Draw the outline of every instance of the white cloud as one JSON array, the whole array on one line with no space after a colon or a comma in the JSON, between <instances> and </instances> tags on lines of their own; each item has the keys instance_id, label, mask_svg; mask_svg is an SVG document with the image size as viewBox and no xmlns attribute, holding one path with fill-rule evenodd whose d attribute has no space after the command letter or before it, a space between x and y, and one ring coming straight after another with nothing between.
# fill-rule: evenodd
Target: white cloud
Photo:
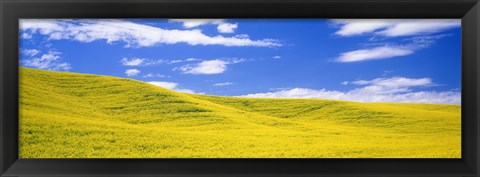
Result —
<instances>
[{"instance_id":1,"label":"white cloud","mask_svg":"<svg viewBox=\"0 0 480 177\"><path fill-rule=\"evenodd\" d=\"M234 37L241 38L249 38L249 35L247 34L236 34L238 35L234 35Z\"/></svg>"},{"instance_id":2,"label":"white cloud","mask_svg":"<svg viewBox=\"0 0 480 177\"><path fill-rule=\"evenodd\" d=\"M386 45L380 42L380 45L385 45L377 47L366 49L362 49L341 53L339 57L335 60L338 62L357 62L371 60L385 59L390 58L409 55L414 54L418 50L428 47L433 44L437 40L450 35L448 34L439 34L441 35L421 36L417 36L404 39L401 41L408 41L407 43L400 45Z\"/></svg>"},{"instance_id":3,"label":"white cloud","mask_svg":"<svg viewBox=\"0 0 480 177\"><path fill-rule=\"evenodd\" d=\"M186 93L190 93L195 94L193 93L202 94L204 93L198 93L190 89L182 89L176 88L175 91Z\"/></svg>"},{"instance_id":4,"label":"white cloud","mask_svg":"<svg viewBox=\"0 0 480 177\"><path fill-rule=\"evenodd\" d=\"M35 49L24 49L26 50L22 50L22 52L24 55L31 56L31 57L35 56L40 53L40 51Z\"/></svg>"},{"instance_id":5,"label":"white cloud","mask_svg":"<svg viewBox=\"0 0 480 177\"><path fill-rule=\"evenodd\" d=\"M241 63L247 61L247 59L243 58L232 58L230 59L226 59L224 60L228 62L228 64L234 64Z\"/></svg>"},{"instance_id":6,"label":"white cloud","mask_svg":"<svg viewBox=\"0 0 480 177\"><path fill-rule=\"evenodd\" d=\"M234 32L237 27L238 29L238 24L234 23L236 24L228 23L223 23L217 26L217 28L218 32L221 33L232 33Z\"/></svg>"},{"instance_id":7,"label":"white cloud","mask_svg":"<svg viewBox=\"0 0 480 177\"><path fill-rule=\"evenodd\" d=\"M192 28L197 27L202 25L211 24L220 24L224 22L226 20L222 19L171 19L168 21L174 22L178 22L183 23L183 27L188 28Z\"/></svg>"},{"instance_id":8,"label":"white cloud","mask_svg":"<svg viewBox=\"0 0 480 177\"><path fill-rule=\"evenodd\" d=\"M173 60L169 61L169 64L181 63L183 61L181 60Z\"/></svg>"},{"instance_id":9,"label":"white cloud","mask_svg":"<svg viewBox=\"0 0 480 177\"><path fill-rule=\"evenodd\" d=\"M378 47L369 49L365 49L357 50L341 53L339 57L335 60L338 62L355 62L371 60L385 59L394 57L403 56L409 55L414 53L414 50L410 48L406 47L405 47L383 46L382 47Z\"/></svg>"},{"instance_id":10,"label":"white cloud","mask_svg":"<svg viewBox=\"0 0 480 177\"><path fill-rule=\"evenodd\" d=\"M64 71L69 71L71 68L70 64L66 62L63 63L57 64L56 64L51 67L51 70Z\"/></svg>"},{"instance_id":11,"label":"white cloud","mask_svg":"<svg viewBox=\"0 0 480 177\"><path fill-rule=\"evenodd\" d=\"M428 34L437 33L449 29L461 26L461 20L409 20L411 21L406 21L398 23L382 31L377 32L377 34L385 36L393 37L400 36L407 36L424 34Z\"/></svg>"},{"instance_id":12,"label":"white cloud","mask_svg":"<svg viewBox=\"0 0 480 177\"><path fill-rule=\"evenodd\" d=\"M433 84L431 79L429 78L425 78L415 79L400 77L394 77L390 78L378 78L371 80L358 80L350 83L352 83L358 85L374 85L388 87L402 87L423 86L430 86Z\"/></svg>"},{"instance_id":13,"label":"white cloud","mask_svg":"<svg viewBox=\"0 0 480 177\"><path fill-rule=\"evenodd\" d=\"M390 78L377 78L369 81L365 80L360 80L351 82L352 84L361 85L366 85L365 87L354 90L357 92L365 93L370 92L377 94L388 94L392 93L411 92L410 88L415 87L423 87L434 86L430 78L422 78L416 79L400 77L394 77Z\"/></svg>"},{"instance_id":14,"label":"white cloud","mask_svg":"<svg viewBox=\"0 0 480 177\"><path fill-rule=\"evenodd\" d=\"M343 85L348 85L350 83L347 81L345 81L340 83Z\"/></svg>"},{"instance_id":15,"label":"white cloud","mask_svg":"<svg viewBox=\"0 0 480 177\"><path fill-rule=\"evenodd\" d=\"M187 58L186 61L197 61L201 59L193 58Z\"/></svg>"},{"instance_id":16,"label":"white cloud","mask_svg":"<svg viewBox=\"0 0 480 177\"><path fill-rule=\"evenodd\" d=\"M214 86L225 86L234 85L234 83L232 82L224 82L220 83L216 83L212 85Z\"/></svg>"},{"instance_id":17,"label":"white cloud","mask_svg":"<svg viewBox=\"0 0 480 177\"><path fill-rule=\"evenodd\" d=\"M159 74L149 73L143 76L145 78L165 78L169 77L169 76L161 74Z\"/></svg>"},{"instance_id":18,"label":"white cloud","mask_svg":"<svg viewBox=\"0 0 480 177\"><path fill-rule=\"evenodd\" d=\"M174 82L170 82L154 81L149 81L151 82L147 82L147 83L161 87L172 90L180 92L189 93L196 93L193 90L180 88L178 86L179 84Z\"/></svg>"},{"instance_id":19,"label":"white cloud","mask_svg":"<svg viewBox=\"0 0 480 177\"><path fill-rule=\"evenodd\" d=\"M182 73L187 74L192 74L196 75L205 74L209 75L212 74L219 74L225 72L227 69L227 65L232 64L240 63L246 61L246 59L240 58L235 58L231 59L222 59L206 60L196 64L192 65L185 65L178 68L174 68L174 70L180 70Z\"/></svg>"},{"instance_id":20,"label":"white cloud","mask_svg":"<svg viewBox=\"0 0 480 177\"><path fill-rule=\"evenodd\" d=\"M161 87L173 90L176 86L177 88L178 83L173 82L169 82L153 81L149 81L151 82L147 82L147 83Z\"/></svg>"},{"instance_id":21,"label":"white cloud","mask_svg":"<svg viewBox=\"0 0 480 177\"><path fill-rule=\"evenodd\" d=\"M434 86L430 78L424 78L416 79L400 77L394 77L392 78L379 78L371 80L363 80L351 82L357 85L362 85L363 87L358 88L345 92L323 89L317 90L305 88L298 88L288 89L272 92L243 95L242 97L273 98L316 98L342 100L346 100L364 102L400 102L423 103L438 103L461 104L461 93L457 91L444 91L440 92L436 91L413 91L413 88L420 87L425 87Z\"/></svg>"},{"instance_id":22,"label":"white cloud","mask_svg":"<svg viewBox=\"0 0 480 177\"><path fill-rule=\"evenodd\" d=\"M140 66L142 63L143 65L143 63L145 59L139 58L133 58L129 60L128 58L123 58L121 61L124 66Z\"/></svg>"},{"instance_id":23,"label":"white cloud","mask_svg":"<svg viewBox=\"0 0 480 177\"><path fill-rule=\"evenodd\" d=\"M63 30L64 27L56 21L54 20L37 20L25 19L21 19L19 23L19 25L20 29L24 30L27 29L31 30L33 32L37 32L44 35L51 34L55 32Z\"/></svg>"},{"instance_id":24,"label":"white cloud","mask_svg":"<svg viewBox=\"0 0 480 177\"><path fill-rule=\"evenodd\" d=\"M22 58L21 60L26 67L31 67L48 70L67 71L71 69L71 65L67 62L60 62L61 57L61 53L57 51L52 50L45 53L41 54L42 52L37 50L33 51L34 50L27 51L28 54L25 54L29 57L34 57L32 58Z\"/></svg>"},{"instance_id":25,"label":"white cloud","mask_svg":"<svg viewBox=\"0 0 480 177\"><path fill-rule=\"evenodd\" d=\"M182 59L172 60L165 62L168 64L173 64L187 62L198 61L201 59L193 58L189 58L185 59Z\"/></svg>"},{"instance_id":26,"label":"white cloud","mask_svg":"<svg viewBox=\"0 0 480 177\"><path fill-rule=\"evenodd\" d=\"M50 61L59 59L61 54L62 53L54 51L50 51L47 53L42 55L41 58L43 60L50 60Z\"/></svg>"},{"instance_id":27,"label":"white cloud","mask_svg":"<svg viewBox=\"0 0 480 177\"><path fill-rule=\"evenodd\" d=\"M212 45L235 46L275 47L281 46L278 40L272 39L253 40L248 38L232 37L225 37L220 35L214 36L208 36L200 30L170 30L122 20L65 20L33 19L23 19L19 21L22 33L35 34L39 34L47 36L51 40L72 40L86 43L98 40L104 40L108 43L121 42L125 43L125 47L151 47L160 44L172 44L185 43L189 45Z\"/></svg>"},{"instance_id":28,"label":"white cloud","mask_svg":"<svg viewBox=\"0 0 480 177\"><path fill-rule=\"evenodd\" d=\"M125 72L125 73L128 77L132 77L138 75L140 72L141 74L141 71L137 69L127 69Z\"/></svg>"},{"instance_id":29,"label":"white cloud","mask_svg":"<svg viewBox=\"0 0 480 177\"><path fill-rule=\"evenodd\" d=\"M370 34L384 36L388 37L407 36L421 35L437 33L446 30L462 26L461 25L461 21L458 19L407 19L403 20L397 19L370 19L372 20L364 19L346 19L344 20L333 20L334 23L338 24L340 27L340 29L334 33L341 36L352 36L366 34Z\"/></svg>"},{"instance_id":30,"label":"white cloud","mask_svg":"<svg viewBox=\"0 0 480 177\"><path fill-rule=\"evenodd\" d=\"M179 63L197 61L201 59L193 58L182 59L170 60L157 59L141 58L128 58L124 57L120 62L125 66L147 66L163 64L174 64Z\"/></svg>"},{"instance_id":31,"label":"white cloud","mask_svg":"<svg viewBox=\"0 0 480 177\"><path fill-rule=\"evenodd\" d=\"M367 33L371 33L378 29L384 28L392 24L392 22L387 20L335 20L333 21L342 25L339 30L335 32L335 34L343 36L350 36L359 35Z\"/></svg>"},{"instance_id":32,"label":"white cloud","mask_svg":"<svg viewBox=\"0 0 480 177\"><path fill-rule=\"evenodd\" d=\"M281 56L275 56L271 58L277 59L281 59Z\"/></svg>"},{"instance_id":33,"label":"white cloud","mask_svg":"<svg viewBox=\"0 0 480 177\"><path fill-rule=\"evenodd\" d=\"M183 23L183 27L186 28L192 28L200 26L209 24L218 25L217 27L217 31L220 33L233 33L238 26L238 24L226 23L224 19L171 19L168 21L174 22L178 22Z\"/></svg>"},{"instance_id":34,"label":"white cloud","mask_svg":"<svg viewBox=\"0 0 480 177\"><path fill-rule=\"evenodd\" d=\"M20 37L23 39L31 39L33 37L31 33L21 33Z\"/></svg>"},{"instance_id":35,"label":"white cloud","mask_svg":"<svg viewBox=\"0 0 480 177\"><path fill-rule=\"evenodd\" d=\"M203 74L218 74L222 73L227 70L227 66L228 62L221 60L217 60L219 59L215 60L211 60L203 61L195 65L187 65L180 67L180 71L181 71L186 74L196 74L194 75Z\"/></svg>"},{"instance_id":36,"label":"white cloud","mask_svg":"<svg viewBox=\"0 0 480 177\"><path fill-rule=\"evenodd\" d=\"M404 39L404 41L410 41L410 43L406 45L405 46L405 47L409 47L415 49L419 49L427 47L435 43L436 41L437 40L446 37L451 36L451 34L440 34L438 35L420 36L411 37L411 38Z\"/></svg>"}]
</instances>

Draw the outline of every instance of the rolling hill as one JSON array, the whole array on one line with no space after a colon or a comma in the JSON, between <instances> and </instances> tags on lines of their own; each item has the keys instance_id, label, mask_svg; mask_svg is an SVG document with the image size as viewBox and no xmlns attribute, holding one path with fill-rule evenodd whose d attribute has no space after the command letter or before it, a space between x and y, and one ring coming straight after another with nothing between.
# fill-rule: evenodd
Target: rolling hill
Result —
<instances>
[{"instance_id":1,"label":"rolling hill","mask_svg":"<svg viewBox=\"0 0 480 177\"><path fill-rule=\"evenodd\" d=\"M461 118L459 105L427 104L368 103L315 99L269 99L230 97L180 93L135 80L115 77L20 68L20 141L19 154L20 158L461 158Z\"/></svg>"}]
</instances>

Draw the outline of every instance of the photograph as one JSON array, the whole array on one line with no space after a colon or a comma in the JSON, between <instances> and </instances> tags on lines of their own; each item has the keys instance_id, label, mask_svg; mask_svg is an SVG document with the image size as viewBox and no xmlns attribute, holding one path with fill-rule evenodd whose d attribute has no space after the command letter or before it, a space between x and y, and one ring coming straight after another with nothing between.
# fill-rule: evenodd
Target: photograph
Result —
<instances>
[{"instance_id":1,"label":"photograph","mask_svg":"<svg viewBox=\"0 0 480 177\"><path fill-rule=\"evenodd\" d=\"M69 158L150 158L154 159L255 158L294 158L311 159L334 158L415 158L462 159L462 30L461 19L347 19L283 18L181 19L177 18L73 19L19 19L18 33L19 79L18 157L26 159Z\"/></svg>"}]
</instances>

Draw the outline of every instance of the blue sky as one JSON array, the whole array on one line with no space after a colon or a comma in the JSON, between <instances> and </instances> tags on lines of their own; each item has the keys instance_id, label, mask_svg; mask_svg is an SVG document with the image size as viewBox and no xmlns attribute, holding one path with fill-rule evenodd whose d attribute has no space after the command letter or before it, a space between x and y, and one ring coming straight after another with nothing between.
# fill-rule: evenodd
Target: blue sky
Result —
<instances>
[{"instance_id":1,"label":"blue sky","mask_svg":"<svg viewBox=\"0 0 480 177\"><path fill-rule=\"evenodd\" d=\"M231 96L292 98L318 98L348 100L366 102L407 102L460 104L461 66L461 33L460 20L448 19L424 20L388 20L384 19L364 20L290 19L158 19L104 20L41 20L29 19L20 21L20 64L24 67L115 76L135 79L166 88L182 92Z\"/></svg>"}]
</instances>

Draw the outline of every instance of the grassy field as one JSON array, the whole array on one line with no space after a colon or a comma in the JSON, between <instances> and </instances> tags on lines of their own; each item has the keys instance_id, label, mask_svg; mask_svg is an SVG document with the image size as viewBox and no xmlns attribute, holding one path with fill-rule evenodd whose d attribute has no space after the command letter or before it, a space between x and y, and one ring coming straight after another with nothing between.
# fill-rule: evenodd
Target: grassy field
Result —
<instances>
[{"instance_id":1,"label":"grassy field","mask_svg":"<svg viewBox=\"0 0 480 177\"><path fill-rule=\"evenodd\" d=\"M20 138L19 157L24 158L461 158L461 118L459 105L424 104L367 103L314 99L269 99L226 97L180 93L138 81L123 78L20 68Z\"/></svg>"}]
</instances>

